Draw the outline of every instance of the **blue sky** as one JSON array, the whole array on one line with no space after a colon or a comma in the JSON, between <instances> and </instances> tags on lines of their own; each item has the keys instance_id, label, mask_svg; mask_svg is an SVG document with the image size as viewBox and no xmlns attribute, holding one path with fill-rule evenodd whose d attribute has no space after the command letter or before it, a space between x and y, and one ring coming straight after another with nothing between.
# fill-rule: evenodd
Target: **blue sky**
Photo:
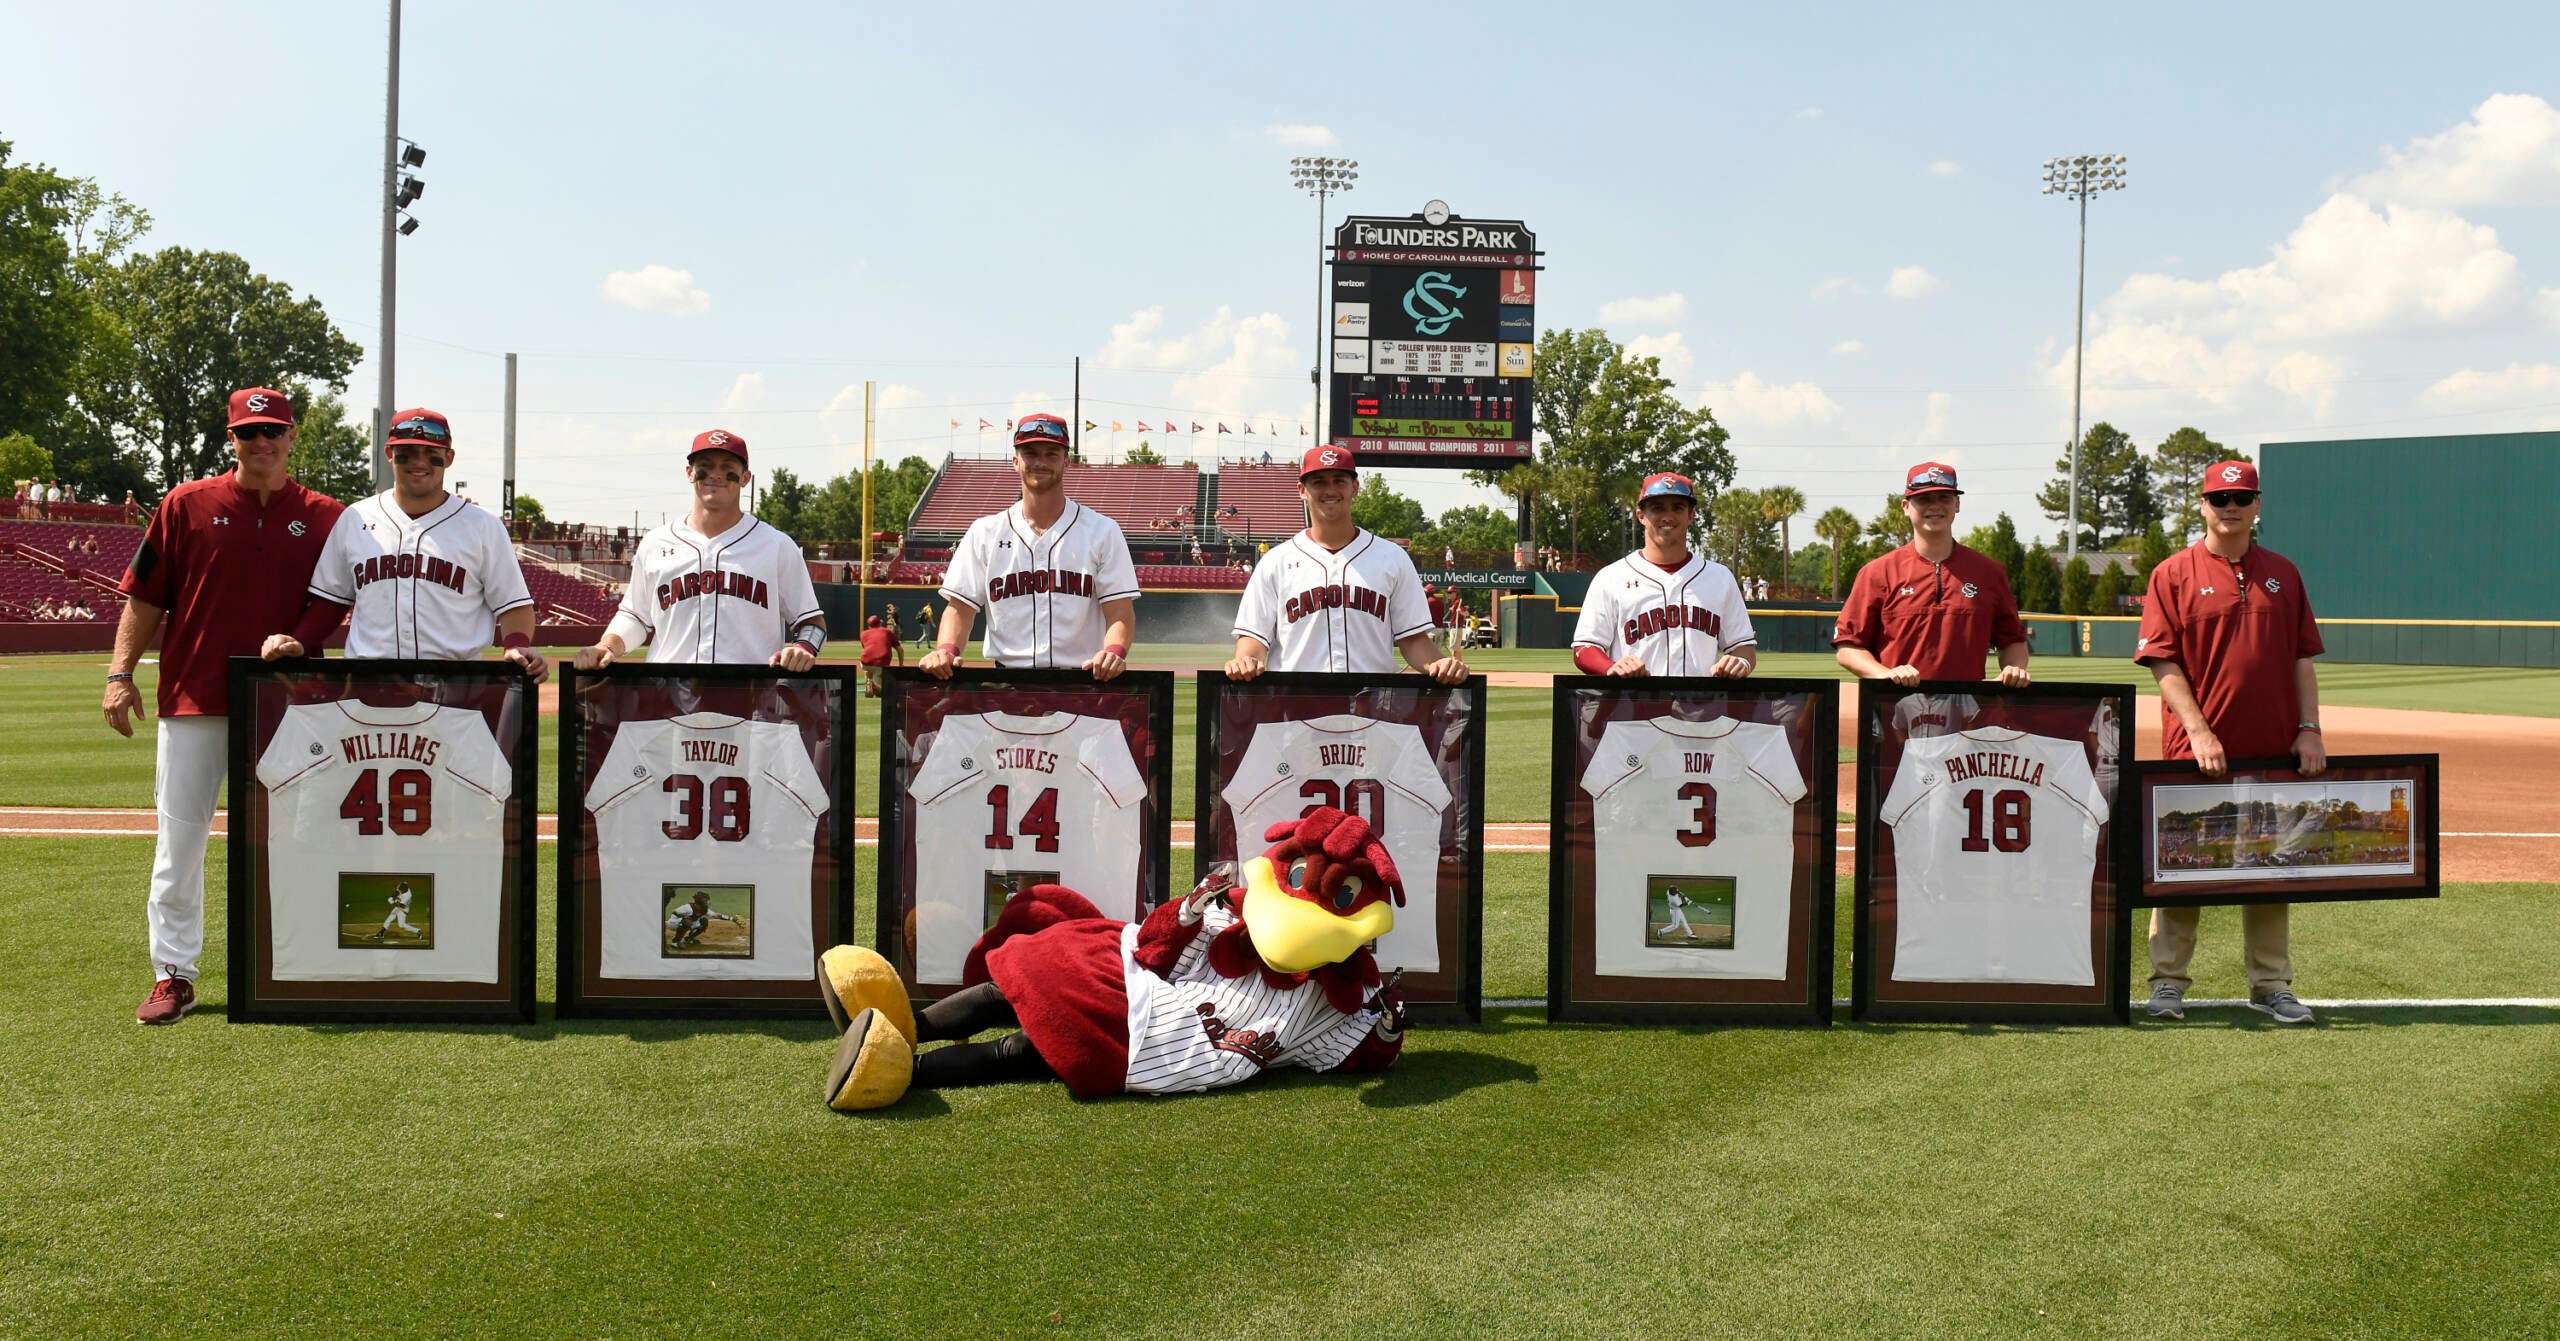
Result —
<instances>
[{"instance_id":1,"label":"blue sky","mask_svg":"<svg viewBox=\"0 0 2560 1341\"><path fill-rule=\"evenodd\" d=\"M2002 508L2049 535L2030 498L2070 433L2072 207L2036 193L2046 156L2124 152L2132 186L2091 206L2089 406L2147 444L2190 422L2226 442L2560 427L2560 118L2551 6L2497 7L2360 7L1973 8L1943 14L1705 6L719 6L416 4L407 7L402 130L429 149L421 231L402 242L400 400L453 414L473 495L494 499L502 350L522 353L519 485L558 515L605 522L679 507L682 444L712 425L746 434L760 466L824 477L854 464L863 380L882 386L884 454L978 449L977 420L1064 406L1080 354L1088 419L1278 422L1290 444L1308 412L1316 222L1285 161L1317 147L1361 160L1357 211L1404 215L1436 196L1464 215L1526 219L1547 248L1540 327L1602 325L1648 352L1731 429L1744 484L1788 483L1867 515L1913 459L1948 459L1965 471L1974 521ZM230 249L325 304L354 340L374 347L384 7L359 4L72 7L5 2L0 25L24 54L0 92L0 132L22 157L97 178L155 213L154 243ZM1479 495L1452 474L1401 470L1393 479L1435 511ZM369 363L347 395L361 415L375 398Z\"/></svg>"}]
</instances>

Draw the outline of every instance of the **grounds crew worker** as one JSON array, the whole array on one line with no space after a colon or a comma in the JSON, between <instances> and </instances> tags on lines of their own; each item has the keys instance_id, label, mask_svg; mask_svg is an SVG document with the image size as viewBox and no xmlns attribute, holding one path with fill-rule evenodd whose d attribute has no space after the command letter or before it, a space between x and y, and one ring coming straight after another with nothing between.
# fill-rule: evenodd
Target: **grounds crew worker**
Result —
<instances>
[{"instance_id":1,"label":"grounds crew worker","mask_svg":"<svg viewBox=\"0 0 2560 1341\"><path fill-rule=\"evenodd\" d=\"M2134 658L2149 667L2161 691L2165 758L2193 758L2208 777L2225 776L2231 760L2294 755L2306 777L2323 773L2327 761L2319 719L2314 659L2324 648L2300 574L2291 562L2251 541L2260 506L2257 470L2245 460L2212 465L2203 475L2201 509L2207 528L2203 540L2161 562L2152 572ZM2255 904L2242 907L2249 1005L2284 1023L2309 1023L2313 1015L2291 991L2288 904ZM2198 908L2155 908L2149 935L2153 991L2146 1011L2155 1017L2182 1018L2199 913Z\"/></svg>"},{"instance_id":2,"label":"grounds crew worker","mask_svg":"<svg viewBox=\"0 0 2560 1341\"><path fill-rule=\"evenodd\" d=\"M1998 650L2001 684L2018 688L2030 684L2028 639L2006 571L1999 562L1955 542L1953 528L1961 493L1953 467L1928 461L1909 470L1902 507L1913 528L1912 541L1860 567L1834 631L1837 663L1863 678L1882 678L1907 687L1922 679L1981 681L1986 651Z\"/></svg>"}]
</instances>

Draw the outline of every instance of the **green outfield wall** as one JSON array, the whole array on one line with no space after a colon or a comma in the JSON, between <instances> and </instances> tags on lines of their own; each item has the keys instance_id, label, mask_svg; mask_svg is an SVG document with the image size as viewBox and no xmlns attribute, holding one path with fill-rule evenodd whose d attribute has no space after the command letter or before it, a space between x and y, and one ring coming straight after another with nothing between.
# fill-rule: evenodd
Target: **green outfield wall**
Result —
<instances>
[{"instance_id":1,"label":"green outfield wall","mask_svg":"<svg viewBox=\"0 0 2560 1341\"><path fill-rule=\"evenodd\" d=\"M2261 450L2261 540L2300 568L2322 625L2341 619L2407 621L2414 628L2440 627L2432 621L2560 621L2560 548L2553 539L2554 518L2560 516L2560 431L2373 439L2265 443ZM2364 645L2396 653L2390 660L2444 661L2504 655L2511 639L2495 634L2398 633L2359 635ZM2332 656L2341 656L2341 638L2327 636ZM2546 660L2475 663L2550 665Z\"/></svg>"}]
</instances>

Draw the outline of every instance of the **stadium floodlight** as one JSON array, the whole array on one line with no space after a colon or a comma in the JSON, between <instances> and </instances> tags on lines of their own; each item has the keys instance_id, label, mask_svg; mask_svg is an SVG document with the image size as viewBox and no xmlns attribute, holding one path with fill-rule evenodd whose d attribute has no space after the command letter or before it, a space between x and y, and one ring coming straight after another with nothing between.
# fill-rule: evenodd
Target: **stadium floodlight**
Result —
<instances>
[{"instance_id":1,"label":"stadium floodlight","mask_svg":"<svg viewBox=\"0 0 2560 1341\"><path fill-rule=\"evenodd\" d=\"M426 151L415 143L404 140L400 141L404 147L400 156L400 161L403 166L414 169L422 166L426 160Z\"/></svg>"},{"instance_id":2,"label":"stadium floodlight","mask_svg":"<svg viewBox=\"0 0 2560 1341\"><path fill-rule=\"evenodd\" d=\"M1316 314L1313 330L1316 363L1310 368L1310 379L1315 389L1317 442L1328 442L1321 371L1330 338L1324 317L1325 307L1324 252L1327 201L1332 194L1351 192L1357 179L1357 160L1328 156L1302 156L1291 159L1291 183L1315 197L1318 203L1319 219L1318 275Z\"/></svg>"},{"instance_id":3,"label":"stadium floodlight","mask_svg":"<svg viewBox=\"0 0 2560 1341\"><path fill-rule=\"evenodd\" d=\"M403 175L400 188L395 198L395 206L405 207L423 195L424 185L422 179Z\"/></svg>"},{"instance_id":4,"label":"stadium floodlight","mask_svg":"<svg viewBox=\"0 0 2560 1341\"><path fill-rule=\"evenodd\" d=\"M2075 308L2074 396L2066 519L2066 564L2076 558L2079 532L2078 490L2082 405L2082 366L2084 354L2087 201L2096 193L2126 189L2126 157L2120 153L2051 158L2044 161L2041 194L2065 197L2079 205L2079 256Z\"/></svg>"},{"instance_id":5,"label":"stadium floodlight","mask_svg":"<svg viewBox=\"0 0 2560 1341\"><path fill-rule=\"evenodd\" d=\"M413 234L421 226L417 219L408 215L404 212L398 216L400 220L396 231L402 236Z\"/></svg>"}]
</instances>

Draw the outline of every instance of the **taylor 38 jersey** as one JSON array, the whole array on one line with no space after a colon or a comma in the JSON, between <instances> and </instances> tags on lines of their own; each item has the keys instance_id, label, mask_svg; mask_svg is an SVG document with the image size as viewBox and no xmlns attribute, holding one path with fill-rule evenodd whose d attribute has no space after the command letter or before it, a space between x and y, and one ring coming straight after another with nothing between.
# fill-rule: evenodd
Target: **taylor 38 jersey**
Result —
<instances>
[{"instance_id":1,"label":"taylor 38 jersey","mask_svg":"<svg viewBox=\"0 0 2560 1341\"><path fill-rule=\"evenodd\" d=\"M2082 742L1995 727L1909 740L1878 817L1894 831L1897 899L1894 977L1899 980L2093 985L2090 909L2097 840L2110 806L2089 767Z\"/></svg>"},{"instance_id":2,"label":"taylor 38 jersey","mask_svg":"<svg viewBox=\"0 0 2560 1341\"><path fill-rule=\"evenodd\" d=\"M497 980L506 808L513 773L479 711L424 703L392 708L344 701L288 707L256 768L270 806L266 849L273 977L299 981L404 980L492 983ZM348 930L357 924L374 931L403 887L412 891L411 916L431 928L431 943L384 940L379 947Z\"/></svg>"},{"instance_id":3,"label":"taylor 38 jersey","mask_svg":"<svg viewBox=\"0 0 2560 1341\"><path fill-rule=\"evenodd\" d=\"M1637 553L1629 554L1599 570L1586 590L1573 645L1595 647L1614 661L1632 653L1641 656L1650 674L1670 676L1706 676L1722 656L1757 640L1738 584L1728 568L1693 551L1684 565L1667 571Z\"/></svg>"},{"instance_id":4,"label":"taylor 38 jersey","mask_svg":"<svg viewBox=\"0 0 2560 1341\"><path fill-rule=\"evenodd\" d=\"M1261 641L1269 651L1269 670L1384 674L1396 671L1396 648L1401 639L1430 631L1434 622L1416 570L1405 550L1362 529L1339 551L1330 551L1301 532L1262 556L1241 598L1232 633Z\"/></svg>"},{"instance_id":5,"label":"taylor 38 jersey","mask_svg":"<svg viewBox=\"0 0 2560 1341\"><path fill-rule=\"evenodd\" d=\"M945 718L926 746L927 752L908 790L915 807L916 976L919 983L958 985L969 951L1010 894L1038 883L1058 883L1085 895L1106 918L1128 921L1137 918L1146 786L1118 720L1061 713L1035 717L991 713Z\"/></svg>"},{"instance_id":6,"label":"taylor 38 jersey","mask_svg":"<svg viewBox=\"0 0 2560 1341\"><path fill-rule=\"evenodd\" d=\"M1275 824L1296 819L1319 807L1333 807L1366 819L1387 848L1405 885L1406 904L1393 909L1395 926L1375 944L1381 971L1439 972L1440 968L1437 900L1445 813L1453 798L1417 726L1346 715L1259 724L1222 795L1233 817L1239 852L1221 856L1249 858L1265 851L1264 835Z\"/></svg>"},{"instance_id":7,"label":"taylor 38 jersey","mask_svg":"<svg viewBox=\"0 0 2560 1341\"><path fill-rule=\"evenodd\" d=\"M1614 976L1784 979L1795 856L1796 805L1808 790L1783 727L1726 719L1705 723L1660 717L1608 725L1580 782L1594 810L1594 971ZM1655 880L1664 877L1734 880L1731 948L1664 948L1647 946L1648 906Z\"/></svg>"},{"instance_id":8,"label":"taylor 38 jersey","mask_svg":"<svg viewBox=\"0 0 2560 1341\"><path fill-rule=\"evenodd\" d=\"M798 981L814 976L817 950L812 938L811 872L816 825L831 803L797 725L697 712L669 719L622 724L588 791L587 806L595 816L600 877L600 973L605 978ZM734 957L670 956L663 930L669 912L702 886L719 887L728 912L749 906L746 954Z\"/></svg>"},{"instance_id":9,"label":"taylor 38 jersey","mask_svg":"<svg viewBox=\"0 0 2560 1341\"><path fill-rule=\"evenodd\" d=\"M764 664L787 643L789 631L821 614L806 564L797 543L757 518L746 516L716 537L703 537L682 520L651 530L632 551L631 581L607 630L633 650L648 643L651 660L660 662Z\"/></svg>"},{"instance_id":10,"label":"taylor 38 jersey","mask_svg":"<svg viewBox=\"0 0 2560 1341\"><path fill-rule=\"evenodd\" d=\"M533 604L510 537L497 517L455 495L421 517L408 517L389 492L351 504L339 515L314 569L308 590L327 601L352 607L345 655L356 658L475 659L494 641L496 616Z\"/></svg>"},{"instance_id":11,"label":"taylor 38 jersey","mask_svg":"<svg viewBox=\"0 0 2560 1341\"><path fill-rule=\"evenodd\" d=\"M1057 522L1036 536L1025 519L1022 503L974 521L954 551L938 595L984 614L983 642L986 656L997 666L1017 668L1077 668L1104 649L1103 603L1138 597L1139 588L1125 537L1116 522L1070 499Z\"/></svg>"}]
</instances>

